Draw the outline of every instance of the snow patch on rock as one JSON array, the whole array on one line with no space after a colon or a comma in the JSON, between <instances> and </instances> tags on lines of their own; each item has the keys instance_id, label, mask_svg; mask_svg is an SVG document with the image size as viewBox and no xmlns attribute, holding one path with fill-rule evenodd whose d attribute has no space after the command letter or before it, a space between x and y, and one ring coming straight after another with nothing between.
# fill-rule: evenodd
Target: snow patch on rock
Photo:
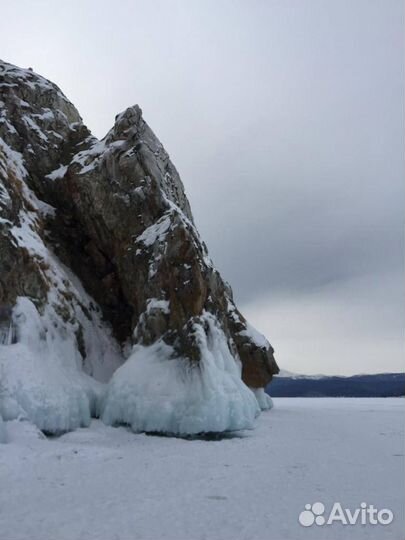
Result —
<instances>
[{"instance_id":1,"label":"snow patch on rock","mask_svg":"<svg viewBox=\"0 0 405 540\"><path fill-rule=\"evenodd\" d=\"M246 322L245 321L246 329L239 332L240 335L248 338L257 345L257 347L265 348L269 346L269 343L267 339L250 324Z\"/></svg>"},{"instance_id":2,"label":"snow patch on rock","mask_svg":"<svg viewBox=\"0 0 405 540\"><path fill-rule=\"evenodd\" d=\"M153 298L148 300L147 305L147 310L148 312L154 309L158 309L167 314L171 312L169 307L170 303L168 300L159 300L155 298Z\"/></svg>"},{"instance_id":3,"label":"snow patch on rock","mask_svg":"<svg viewBox=\"0 0 405 540\"><path fill-rule=\"evenodd\" d=\"M142 234L138 236L135 242L138 243L142 242L147 248L153 245L157 242L162 242L165 238L166 235L169 230L171 225L171 221L170 216L165 215L156 222L144 230Z\"/></svg>"},{"instance_id":4,"label":"snow patch on rock","mask_svg":"<svg viewBox=\"0 0 405 540\"><path fill-rule=\"evenodd\" d=\"M46 175L46 178L50 178L49 179L54 181L55 180L60 179L64 177L67 171L68 167L66 165L62 165L50 173Z\"/></svg>"}]
</instances>

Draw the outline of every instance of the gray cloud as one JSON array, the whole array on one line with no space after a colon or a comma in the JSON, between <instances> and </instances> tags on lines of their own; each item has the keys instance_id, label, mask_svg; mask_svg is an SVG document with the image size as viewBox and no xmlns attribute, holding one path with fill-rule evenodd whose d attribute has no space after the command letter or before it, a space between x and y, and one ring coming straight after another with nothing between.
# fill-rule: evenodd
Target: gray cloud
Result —
<instances>
[{"instance_id":1,"label":"gray cloud","mask_svg":"<svg viewBox=\"0 0 405 540\"><path fill-rule=\"evenodd\" d=\"M114 9L108 1L71 2L57 5L49 0L41 2L22 1L3 6L3 19L9 21L0 38L3 59L24 66L32 65L35 70L57 82L77 106L89 126L100 138L109 129L117 112L136 102L142 106L146 118L167 148L183 178L198 226L217 265L233 286L236 298L247 307L250 316L273 339L275 328L281 366L302 371L357 371L378 370L378 359L371 361L372 336L377 342L382 369L399 369L401 330L393 321L405 322L397 299L403 297L404 103L404 9L402 1L341 0L225 1L120 2ZM362 319L357 342L368 343L360 350L354 337L343 359L339 354L343 336L335 324L323 325L325 348L321 359L314 351L319 315L333 307L340 313L347 309L349 320ZM289 316L305 332L306 354L297 355L292 335L277 331L277 307L285 321ZM393 315L382 324L378 315L388 307ZM311 313L302 308L302 297L311 304Z\"/></svg>"},{"instance_id":2,"label":"gray cloud","mask_svg":"<svg viewBox=\"0 0 405 540\"><path fill-rule=\"evenodd\" d=\"M372 372L403 371L404 346L403 335L403 325L405 310L402 296L398 296L397 277L390 274L383 276L373 276L353 278L331 285L320 287L316 290L265 296L245 306L245 313L254 320L260 330L272 336L272 342L277 352L278 357L283 359L283 367L292 371L308 373L349 374Z\"/></svg>"}]
</instances>

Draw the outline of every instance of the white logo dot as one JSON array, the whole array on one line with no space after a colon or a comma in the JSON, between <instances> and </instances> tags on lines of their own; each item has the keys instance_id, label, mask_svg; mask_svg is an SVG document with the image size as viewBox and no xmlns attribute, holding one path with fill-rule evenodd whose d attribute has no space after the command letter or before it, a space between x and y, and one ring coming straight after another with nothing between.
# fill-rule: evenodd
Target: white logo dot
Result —
<instances>
[{"instance_id":1,"label":"white logo dot","mask_svg":"<svg viewBox=\"0 0 405 540\"><path fill-rule=\"evenodd\" d=\"M312 511L314 514L319 516L320 515L324 513L325 509L325 508L324 504L320 502L317 502L312 505Z\"/></svg>"},{"instance_id":2,"label":"white logo dot","mask_svg":"<svg viewBox=\"0 0 405 540\"><path fill-rule=\"evenodd\" d=\"M300 513L299 518L298 518L301 525L305 527L310 527L308 526L314 525L313 524L315 520L314 514L310 511L309 510L305 510Z\"/></svg>"},{"instance_id":3,"label":"white logo dot","mask_svg":"<svg viewBox=\"0 0 405 540\"><path fill-rule=\"evenodd\" d=\"M317 516L315 519L315 523L319 526L320 526L324 525L326 520L325 519L323 516Z\"/></svg>"}]
</instances>

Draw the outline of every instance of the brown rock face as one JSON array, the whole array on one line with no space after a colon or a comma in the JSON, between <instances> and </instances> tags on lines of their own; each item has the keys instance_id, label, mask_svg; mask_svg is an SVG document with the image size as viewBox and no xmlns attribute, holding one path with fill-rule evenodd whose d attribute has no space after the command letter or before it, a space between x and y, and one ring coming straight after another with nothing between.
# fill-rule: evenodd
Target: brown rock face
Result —
<instances>
[{"instance_id":1,"label":"brown rock face","mask_svg":"<svg viewBox=\"0 0 405 540\"><path fill-rule=\"evenodd\" d=\"M83 259L79 257L70 263L114 326L118 338L128 337L130 329L138 343L149 345L162 337L177 350L178 354L198 361L198 353L187 328L187 321L207 311L216 316L229 340L234 343L243 364L243 377L248 386L261 387L267 384L276 368L271 347L263 339L259 347L248 333L245 320L235 308L231 291L214 267L194 225L190 207L179 176L163 147L143 119L140 108L135 105L117 117L115 125L100 145L97 141L74 158L61 182L60 193L65 201L70 197L72 202L68 217L74 215L83 237L85 232L88 253L93 253L90 264L99 274L101 280L95 281L93 272L88 276L89 263L82 269ZM170 313L163 313L158 309L147 309L151 299L169 301Z\"/></svg>"},{"instance_id":2,"label":"brown rock face","mask_svg":"<svg viewBox=\"0 0 405 540\"><path fill-rule=\"evenodd\" d=\"M77 111L56 86L32 72L1 62L0 67L0 246L0 306L12 308L18 297L28 297L41 313L50 301L50 291L56 291L52 303L62 319L76 325L77 344L86 371L94 371L94 361L85 361L90 352L85 337L89 324L94 325L95 314L102 314L103 324L110 325L119 346L141 345L148 346L160 341L170 346L177 355L195 365L200 362L201 349L192 326L197 322L206 325L203 314L211 314L224 335L235 362L242 361L242 380L250 387L263 388L278 370L270 344L249 326L234 304L231 290L215 268L197 231L182 182L166 151L144 120L139 106L131 107L117 116L113 127L101 142L94 138L83 124ZM84 301L78 287L72 287L70 273L78 277L89 300ZM64 269L64 279L57 281L52 272L53 265Z\"/></svg>"}]
</instances>

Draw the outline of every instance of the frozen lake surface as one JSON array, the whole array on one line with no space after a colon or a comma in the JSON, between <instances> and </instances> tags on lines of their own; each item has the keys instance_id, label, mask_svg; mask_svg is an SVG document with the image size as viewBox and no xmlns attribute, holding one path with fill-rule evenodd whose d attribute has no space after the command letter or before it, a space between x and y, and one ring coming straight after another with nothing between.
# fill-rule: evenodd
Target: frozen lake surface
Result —
<instances>
[{"instance_id":1,"label":"frozen lake surface","mask_svg":"<svg viewBox=\"0 0 405 540\"><path fill-rule=\"evenodd\" d=\"M124 428L112 428L94 420L90 426L53 439L40 438L35 429L25 422L7 422L8 443L0 446L0 540L206 540L223 540L372 539L403 539L404 523L404 435L405 399L307 398L278 398L272 411L258 417L256 429L218 440L186 440L132 433ZM297 520L306 503L324 503L326 516L334 502L340 502L342 507L354 510L363 502L393 511L394 519L390 525L344 525L340 522L304 527Z\"/></svg>"}]
</instances>

